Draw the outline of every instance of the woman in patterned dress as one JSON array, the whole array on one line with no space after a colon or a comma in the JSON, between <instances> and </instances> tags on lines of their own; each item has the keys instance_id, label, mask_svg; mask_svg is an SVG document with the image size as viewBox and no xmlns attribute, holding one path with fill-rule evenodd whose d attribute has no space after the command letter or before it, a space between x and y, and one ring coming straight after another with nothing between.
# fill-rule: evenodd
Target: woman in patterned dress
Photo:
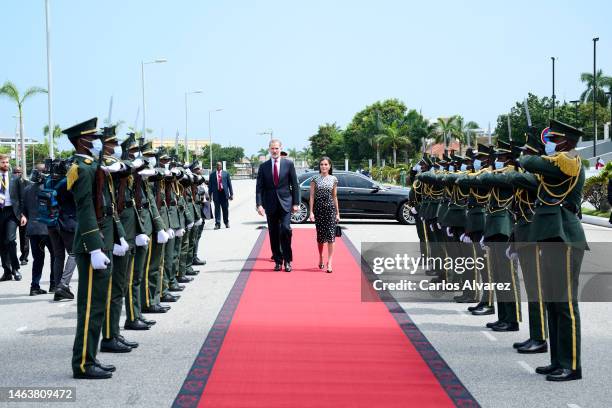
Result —
<instances>
[{"instance_id":1,"label":"woman in patterned dress","mask_svg":"<svg viewBox=\"0 0 612 408\"><path fill-rule=\"evenodd\" d=\"M338 208L337 191L337 185L338 181L336 177L332 175L332 163L329 157L322 157L319 162L319 175L314 176L310 184L310 221L315 221L319 256L319 268L322 269L325 267L323 260L323 249L326 242L328 246L328 253L327 272L331 274L334 249L336 223L340 220Z\"/></svg>"}]
</instances>

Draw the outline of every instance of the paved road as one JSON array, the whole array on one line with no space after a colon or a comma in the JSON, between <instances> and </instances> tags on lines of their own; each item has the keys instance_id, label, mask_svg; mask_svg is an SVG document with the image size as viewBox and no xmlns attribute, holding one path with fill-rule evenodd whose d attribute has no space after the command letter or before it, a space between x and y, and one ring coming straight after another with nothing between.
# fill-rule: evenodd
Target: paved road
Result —
<instances>
[{"instance_id":1,"label":"paved road","mask_svg":"<svg viewBox=\"0 0 612 408\"><path fill-rule=\"evenodd\" d=\"M0 349L2 353L0 368L0 387L51 386L77 386L77 402L68 406L140 407L167 406L171 404L207 333L246 259L265 221L254 212L254 182L250 180L234 181L235 199L230 205L231 228L212 231L212 223L207 224L199 249L199 255L208 261L201 274L190 284L168 314L153 316L159 322L149 332L124 332L125 337L140 342L140 347L129 354L98 354L101 361L117 365L117 371L110 381L78 381L71 378L70 360L76 316L75 302L54 303L51 296L28 297L30 266L23 268L24 281L0 282ZM532 368L547 361L547 355L522 356L512 351L510 343L525 338L525 323L520 333L500 334L485 331L483 325L490 319L471 316L463 312L465 305L421 303L402 305L483 407L604 407L604 401L612 401L612 392L609 385L612 376L606 373L612 362L609 347L612 342L612 330L609 317L612 313L612 304L582 304L584 380L567 384L550 384L531 372ZM388 221L376 222L345 222L345 235L359 248L362 241L417 241L415 228ZM610 230L585 224L589 240L610 240ZM313 228L308 225L295 228ZM313 242L313 257L316 250ZM62 404L47 404L56 407Z\"/></svg>"}]
</instances>

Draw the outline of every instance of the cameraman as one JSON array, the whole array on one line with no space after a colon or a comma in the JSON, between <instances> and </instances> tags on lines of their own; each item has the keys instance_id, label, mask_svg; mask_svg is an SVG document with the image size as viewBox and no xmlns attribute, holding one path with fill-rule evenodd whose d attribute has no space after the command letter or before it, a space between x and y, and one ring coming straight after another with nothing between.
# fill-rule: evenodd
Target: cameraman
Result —
<instances>
[{"instance_id":1,"label":"cameraman","mask_svg":"<svg viewBox=\"0 0 612 408\"><path fill-rule=\"evenodd\" d=\"M46 224L38 221L38 193L43 187L43 183L46 175L44 173L45 169L44 164L37 164L32 171L30 178L31 183L26 186L24 190L24 202L23 213L29 221L26 225L25 235L29 238L33 258L32 275L32 279L30 291L30 296L45 294L48 293L39 287L45 258L45 247L47 247L52 257L52 251L49 242L47 228ZM51 286L53 286L53 276L51 273Z\"/></svg>"},{"instance_id":2,"label":"cameraman","mask_svg":"<svg viewBox=\"0 0 612 408\"><path fill-rule=\"evenodd\" d=\"M54 280L57 286L55 292L54 301L60 301L64 299L74 299L74 295L71 291L69 286L76 264L73 248L74 233L76 226L76 207L72 193L67 190L67 181L66 176L70 163L64 160L55 159L50 165L50 170L51 174L46 183L45 189L55 189L58 206L58 219L56 224L52 226L48 226L49 237L54 256L53 269ZM67 261L65 256L68 253Z\"/></svg>"}]
</instances>

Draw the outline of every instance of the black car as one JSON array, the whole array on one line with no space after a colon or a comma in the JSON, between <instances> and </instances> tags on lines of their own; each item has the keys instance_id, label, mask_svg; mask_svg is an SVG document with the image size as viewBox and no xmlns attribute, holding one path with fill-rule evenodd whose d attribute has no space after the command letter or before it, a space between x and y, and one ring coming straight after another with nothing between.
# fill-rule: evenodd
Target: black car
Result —
<instances>
[{"instance_id":1,"label":"black car","mask_svg":"<svg viewBox=\"0 0 612 408\"><path fill-rule=\"evenodd\" d=\"M341 218L364 219L395 219L403 224L414 224L415 220L408 204L408 195L410 190L407 188L383 186L369 178L358 173L345 171L334 171L334 175L338 180L337 192ZM300 185L301 201L298 212L292 215L292 223L303 223L307 221L309 216L310 182L312 177L318 174L318 172L310 172L299 175L298 180Z\"/></svg>"}]
</instances>

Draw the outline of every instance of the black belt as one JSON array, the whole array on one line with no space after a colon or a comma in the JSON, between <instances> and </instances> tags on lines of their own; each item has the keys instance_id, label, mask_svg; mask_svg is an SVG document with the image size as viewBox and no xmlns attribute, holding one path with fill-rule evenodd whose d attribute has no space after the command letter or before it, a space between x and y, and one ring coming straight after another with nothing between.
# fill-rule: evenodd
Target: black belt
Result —
<instances>
[{"instance_id":1,"label":"black belt","mask_svg":"<svg viewBox=\"0 0 612 408\"><path fill-rule=\"evenodd\" d=\"M141 205L139 209L148 209L150 206L149 202L143 202L145 203L141 203Z\"/></svg>"},{"instance_id":2,"label":"black belt","mask_svg":"<svg viewBox=\"0 0 612 408\"><path fill-rule=\"evenodd\" d=\"M125 204L125 208L133 208L135 206L133 201L126 201Z\"/></svg>"},{"instance_id":3,"label":"black belt","mask_svg":"<svg viewBox=\"0 0 612 408\"><path fill-rule=\"evenodd\" d=\"M173 200L170 201L170 206L175 206L177 205L177 201Z\"/></svg>"}]
</instances>

